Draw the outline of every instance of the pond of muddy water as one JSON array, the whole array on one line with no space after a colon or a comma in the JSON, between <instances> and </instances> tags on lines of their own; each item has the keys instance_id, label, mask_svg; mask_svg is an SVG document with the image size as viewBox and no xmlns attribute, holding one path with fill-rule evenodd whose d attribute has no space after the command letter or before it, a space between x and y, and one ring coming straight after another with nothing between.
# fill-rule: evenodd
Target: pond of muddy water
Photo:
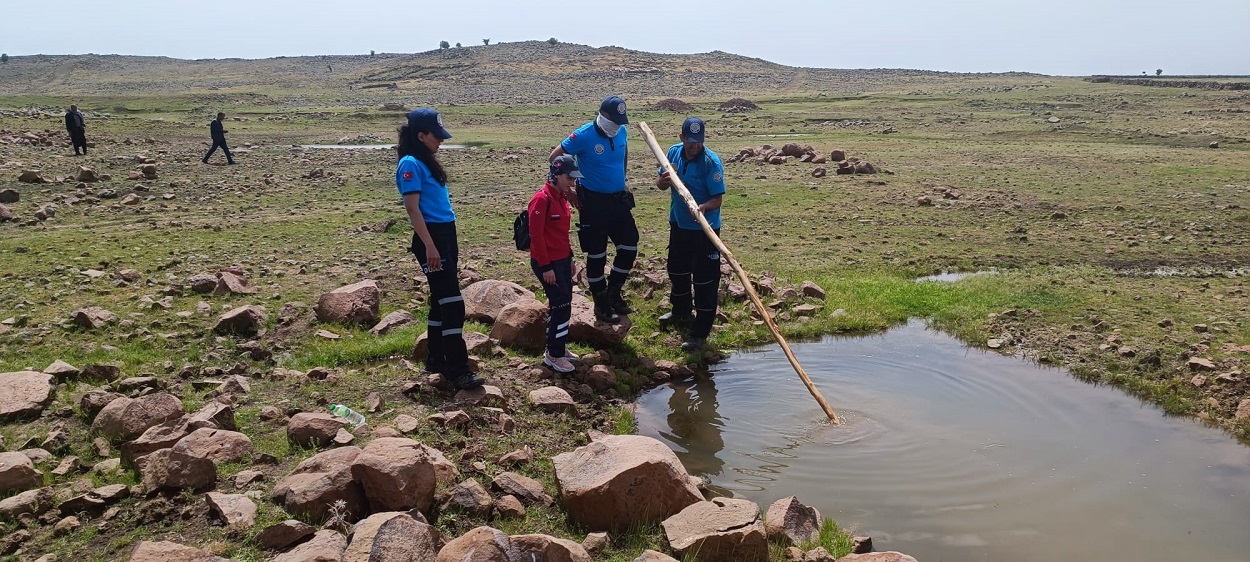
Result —
<instances>
[{"instance_id":1,"label":"pond of muddy water","mask_svg":"<svg viewBox=\"0 0 1250 562\"><path fill-rule=\"evenodd\" d=\"M791 344L798 358L831 405L849 422L841 427L829 425L777 346L735 353L708 376L662 386L641 396L636 407L640 434L656 437L672 447L691 473L706 478L717 493L754 500L762 507L791 494L847 527L872 536L878 550L900 550L923 561L1184 560L1229 561L1250 559L1250 448L1192 419L1169 417L1116 389L1081 383L1060 370L970 348L915 321L882 334L862 337L828 337L819 342Z\"/></svg>"}]
</instances>

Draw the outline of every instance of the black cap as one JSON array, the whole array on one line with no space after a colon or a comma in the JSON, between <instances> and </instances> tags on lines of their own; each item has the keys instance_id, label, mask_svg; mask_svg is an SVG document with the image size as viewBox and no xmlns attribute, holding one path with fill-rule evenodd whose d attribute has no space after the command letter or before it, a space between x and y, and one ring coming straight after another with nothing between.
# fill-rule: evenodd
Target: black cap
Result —
<instances>
[{"instance_id":1,"label":"black cap","mask_svg":"<svg viewBox=\"0 0 1250 562\"><path fill-rule=\"evenodd\" d=\"M566 154L556 157L550 164L550 173L552 177L564 174L568 174L572 178L578 179L584 177L578 169L575 158L571 155Z\"/></svg>"}]
</instances>

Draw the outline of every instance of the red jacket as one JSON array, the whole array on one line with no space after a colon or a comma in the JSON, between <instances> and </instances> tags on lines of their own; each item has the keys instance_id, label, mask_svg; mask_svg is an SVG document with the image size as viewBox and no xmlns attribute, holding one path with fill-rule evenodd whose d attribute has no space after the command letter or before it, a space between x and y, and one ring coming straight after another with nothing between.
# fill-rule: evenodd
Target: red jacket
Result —
<instances>
[{"instance_id":1,"label":"red jacket","mask_svg":"<svg viewBox=\"0 0 1250 562\"><path fill-rule=\"evenodd\" d=\"M569 234L571 222L571 207L566 197L548 181L534 194L528 206L530 235L531 239L530 256L535 260L542 271L550 269L552 262L572 256Z\"/></svg>"}]
</instances>

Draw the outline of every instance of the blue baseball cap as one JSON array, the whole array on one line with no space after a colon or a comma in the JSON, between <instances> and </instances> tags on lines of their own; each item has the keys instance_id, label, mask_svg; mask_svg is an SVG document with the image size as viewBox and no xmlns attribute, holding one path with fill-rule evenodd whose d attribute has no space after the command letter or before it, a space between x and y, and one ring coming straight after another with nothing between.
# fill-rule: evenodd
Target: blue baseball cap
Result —
<instances>
[{"instance_id":1,"label":"blue baseball cap","mask_svg":"<svg viewBox=\"0 0 1250 562\"><path fill-rule=\"evenodd\" d=\"M624 125L629 123L626 111L626 103L620 96L609 96L603 100L600 106L599 112L618 125Z\"/></svg>"},{"instance_id":2,"label":"blue baseball cap","mask_svg":"<svg viewBox=\"0 0 1250 562\"><path fill-rule=\"evenodd\" d=\"M704 123L699 117L689 117L682 123L682 134L685 141L703 143L705 138L705 128Z\"/></svg>"},{"instance_id":3,"label":"blue baseball cap","mask_svg":"<svg viewBox=\"0 0 1250 562\"><path fill-rule=\"evenodd\" d=\"M409 128L417 132L422 132L433 133L443 140L451 139L452 135L443 127L441 117L437 111L432 108L425 107L412 110L407 116L408 124Z\"/></svg>"},{"instance_id":4,"label":"blue baseball cap","mask_svg":"<svg viewBox=\"0 0 1250 562\"><path fill-rule=\"evenodd\" d=\"M552 177L567 173L572 178L577 179L585 177L580 172L577 166L575 158L571 155L563 154L551 161L550 166L550 173Z\"/></svg>"}]
</instances>

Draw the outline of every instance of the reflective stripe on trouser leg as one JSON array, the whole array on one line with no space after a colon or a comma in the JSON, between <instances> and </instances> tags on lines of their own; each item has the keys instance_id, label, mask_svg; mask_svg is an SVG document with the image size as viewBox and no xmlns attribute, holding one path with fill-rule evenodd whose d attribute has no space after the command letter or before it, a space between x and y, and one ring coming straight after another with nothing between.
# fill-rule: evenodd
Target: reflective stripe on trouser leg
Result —
<instances>
[{"instance_id":1,"label":"reflective stripe on trouser leg","mask_svg":"<svg viewBox=\"0 0 1250 562\"><path fill-rule=\"evenodd\" d=\"M607 232L609 237L616 246L616 253L608 280L608 286L623 287L637 257L638 250L639 234L632 214L627 208L609 224Z\"/></svg>"},{"instance_id":2,"label":"reflective stripe on trouser leg","mask_svg":"<svg viewBox=\"0 0 1250 562\"><path fill-rule=\"evenodd\" d=\"M542 274L535 261L531 259L531 266L534 272L538 277L549 300L549 316L545 332L547 353L553 357L558 358L565 356L571 315L572 283L572 256L552 263L552 270L555 274L556 284L550 285L543 281Z\"/></svg>"},{"instance_id":3,"label":"reflective stripe on trouser leg","mask_svg":"<svg viewBox=\"0 0 1250 562\"><path fill-rule=\"evenodd\" d=\"M461 334L465 317L465 307L458 283L458 270L456 260L458 252L454 223L447 225L427 224L433 242L442 257L442 270L426 273L430 291L429 299L430 303L429 320L438 323L438 330L433 327L428 331L430 354L426 364L441 357L443 374L451 375L468 372L467 352L465 343ZM424 267L424 248L419 239L414 236L413 249Z\"/></svg>"},{"instance_id":4,"label":"reflective stripe on trouser leg","mask_svg":"<svg viewBox=\"0 0 1250 562\"><path fill-rule=\"evenodd\" d=\"M606 288L606 280L604 276L604 270L606 266L607 246L608 240L606 232L599 228L594 224L579 224L577 233L580 247L587 254L585 270L591 294L600 293Z\"/></svg>"}]
</instances>

